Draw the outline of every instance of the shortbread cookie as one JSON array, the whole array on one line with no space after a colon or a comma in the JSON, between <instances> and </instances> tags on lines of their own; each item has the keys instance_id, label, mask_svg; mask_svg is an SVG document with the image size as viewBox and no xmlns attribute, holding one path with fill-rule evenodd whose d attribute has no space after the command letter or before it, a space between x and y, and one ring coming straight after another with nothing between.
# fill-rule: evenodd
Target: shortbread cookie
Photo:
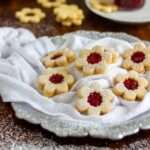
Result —
<instances>
[{"instance_id":1,"label":"shortbread cookie","mask_svg":"<svg viewBox=\"0 0 150 150\"><path fill-rule=\"evenodd\" d=\"M59 6L65 3L67 1L65 0L38 0L36 1L44 7L47 8L54 8Z\"/></svg>"},{"instance_id":2,"label":"shortbread cookie","mask_svg":"<svg viewBox=\"0 0 150 150\"><path fill-rule=\"evenodd\" d=\"M112 101L114 97L114 96L111 90L107 89L105 89L101 88L99 84L95 84L91 86L84 86L80 88L77 92L77 96L78 98L75 102L75 106L79 112L89 115L96 115L105 114L111 111L112 109Z\"/></svg>"},{"instance_id":3,"label":"shortbread cookie","mask_svg":"<svg viewBox=\"0 0 150 150\"><path fill-rule=\"evenodd\" d=\"M42 60L43 63L46 68L49 67L55 67L64 66L68 65L68 64L73 62L74 61L76 57L75 53L67 48L65 48L65 49L53 51L49 52L47 56L45 56Z\"/></svg>"},{"instance_id":4,"label":"shortbread cookie","mask_svg":"<svg viewBox=\"0 0 150 150\"><path fill-rule=\"evenodd\" d=\"M32 8L34 9L30 8L24 8L20 11L17 11L15 15L17 19L18 18L21 22L26 23L30 23L28 22L33 23L39 23L42 19L46 17L45 13L40 9L38 8Z\"/></svg>"},{"instance_id":5,"label":"shortbread cookie","mask_svg":"<svg viewBox=\"0 0 150 150\"><path fill-rule=\"evenodd\" d=\"M38 77L37 82L37 89L45 96L50 97L55 96L55 95L64 93L68 92L72 85L73 85L74 81L74 77L70 74L68 74L67 70L63 68L59 68L55 69L48 68L43 74Z\"/></svg>"},{"instance_id":6,"label":"shortbread cookie","mask_svg":"<svg viewBox=\"0 0 150 150\"><path fill-rule=\"evenodd\" d=\"M76 5L71 4L73 5L62 4L64 5L61 5L54 9L54 13L56 16L56 21L60 23L65 26L77 25L81 25L84 18L84 16L83 11Z\"/></svg>"},{"instance_id":7,"label":"shortbread cookie","mask_svg":"<svg viewBox=\"0 0 150 150\"><path fill-rule=\"evenodd\" d=\"M104 12L109 13L113 12L118 11L119 7L118 9L118 6L112 3L108 4L110 3L104 3L104 1L96 0L90 0L91 6L95 9L99 11L103 11Z\"/></svg>"},{"instance_id":8,"label":"shortbread cookie","mask_svg":"<svg viewBox=\"0 0 150 150\"><path fill-rule=\"evenodd\" d=\"M146 71L150 71L150 47L146 47L143 43L139 43L135 45L133 49L129 49L124 52L123 56L124 58L123 65L122 65L125 69L130 70L134 70L140 73L145 73Z\"/></svg>"},{"instance_id":9,"label":"shortbread cookie","mask_svg":"<svg viewBox=\"0 0 150 150\"><path fill-rule=\"evenodd\" d=\"M114 80L115 84L114 88L113 89L114 93L118 96L124 97L122 98L128 101L139 101L143 100L144 97L147 91L148 83L148 82L144 77L140 77L138 73L134 71L132 71L128 72L128 73L124 75L120 75L116 76Z\"/></svg>"},{"instance_id":10,"label":"shortbread cookie","mask_svg":"<svg viewBox=\"0 0 150 150\"><path fill-rule=\"evenodd\" d=\"M107 69L107 67L108 65L116 62L118 57L118 53L111 49L107 49L107 50L103 47L97 46L93 48L88 50L82 50L80 53L80 57L76 60L75 64L78 70L85 75L104 74Z\"/></svg>"}]
</instances>

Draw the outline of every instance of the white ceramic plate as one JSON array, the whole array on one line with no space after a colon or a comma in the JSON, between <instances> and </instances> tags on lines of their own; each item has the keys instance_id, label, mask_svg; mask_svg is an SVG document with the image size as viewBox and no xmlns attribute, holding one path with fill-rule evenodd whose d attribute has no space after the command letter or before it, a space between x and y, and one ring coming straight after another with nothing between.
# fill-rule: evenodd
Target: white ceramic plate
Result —
<instances>
[{"instance_id":1,"label":"white ceramic plate","mask_svg":"<svg viewBox=\"0 0 150 150\"><path fill-rule=\"evenodd\" d=\"M99 16L103 17L104 18L118 22L127 23L146 23L150 22L150 0L146 0L146 2L143 8L131 11L121 11L110 13L106 13L98 11L97 10L92 8L89 2L91 0L85 0L86 5L91 11Z\"/></svg>"}]
</instances>

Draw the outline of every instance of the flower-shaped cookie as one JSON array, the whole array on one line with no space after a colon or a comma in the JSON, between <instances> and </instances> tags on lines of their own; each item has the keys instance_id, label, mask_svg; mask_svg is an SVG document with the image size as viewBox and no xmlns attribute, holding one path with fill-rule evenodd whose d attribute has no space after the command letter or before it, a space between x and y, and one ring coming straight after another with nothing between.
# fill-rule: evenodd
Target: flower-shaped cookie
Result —
<instances>
[{"instance_id":1,"label":"flower-shaped cookie","mask_svg":"<svg viewBox=\"0 0 150 150\"><path fill-rule=\"evenodd\" d=\"M111 49L106 50L105 48L98 46L97 46L92 49L86 50L82 50L80 54L80 56L76 61L76 63L75 63L78 70L84 74L82 75L89 75L98 74L102 74L106 71L107 67L108 64L112 64L112 63L116 62L116 61L118 57L118 53Z\"/></svg>"},{"instance_id":2,"label":"flower-shaped cookie","mask_svg":"<svg viewBox=\"0 0 150 150\"><path fill-rule=\"evenodd\" d=\"M81 25L84 18L84 15L82 10L76 5L70 5L65 4L61 5L54 9L54 13L56 16L56 21L61 23L62 25L66 26L77 25Z\"/></svg>"},{"instance_id":3,"label":"flower-shaped cookie","mask_svg":"<svg viewBox=\"0 0 150 150\"><path fill-rule=\"evenodd\" d=\"M29 23L29 22L34 23L38 23L42 20L41 19L45 18L46 15L45 14L41 9L37 8L32 8L34 9L30 8L24 8L20 11L17 11L16 14L16 18L18 18L21 22L25 23Z\"/></svg>"},{"instance_id":4,"label":"flower-shaped cookie","mask_svg":"<svg viewBox=\"0 0 150 150\"><path fill-rule=\"evenodd\" d=\"M72 85L73 85L74 81L74 77L70 74L68 74L67 70L64 68L60 68L54 69L48 68L43 74L38 77L37 82L37 89L45 96L50 97L55 95L64 93L68 92Z\"/></svg>"},{"instance_id":5,"label":"flower-shaped cookie","mask_svg":"<svg viewBox=\"0 0 150 150\"><path fill-rule=\"evenodd\" d=\"M111 1L110 0L108 4L108 1L104 1L104 0L103 1L99 0L90 0L90 3L93 8L99 11L102 11L108 13L114 12L118 10L119 9L117 5L116 5Z\"/></svg>"},{"instance_id":6,"label":"flower-shaped cookie","mask_svg":"<svg viewBox=\"0 0 150 150\"><path fill-rule=\"evenodd\" d=\"M78 99L75 102L75 106L79 112L89 115L96 115L105 114L111 111L112 109L112 101L114 97L114 95L111 90L107 89L105 89L101 88L99 84L95 84L91 86L84 86L80 88L77 92Z\"/></svg>"},{"instance_id":7,"label":"flower-shaped cookie","mask_svg":"<svg viewBox=\"0 0 150 150\"><path fill-rule=\"evenodd\" d=\"M46 68L49 67L54 67L65 66L74 61L76 57L75 53L67 48L65 48L65 49L53 51L49 52L47 56L45 56L42 60L43 63Z\"/></svg>"},{"instance_id":8,"label":"flower-shaped cookie","mask_svg":"<svg viewBox=\"0 0 150 150\"><path fill-rule=\"evenodd\" d=\"M143 43L138 43L140 44L136 44L133 49L129 49L125 51L123 55L124 59L123 65L122 65L125 69L130 70L134 70L140 73L145 73L146 71L150 71L150 47L146 47Z\"/></svg>"},{"instance_id":9,"label":"flower-shaped cookie","mask_svg":"<svg viewBox=\"0 0 150 150\"><path fill-rule=\"evenodd\" d=\"M59 6L65 3L67 1L65 0L38 0L36 1L44 7L47 8L53 8L54 6L54 8Z\"/></svg>"},{"instance_id":10,"label":"flower-shaped cookie","mask_svg":"<svg viewBox=\"0 0 150 150\"><path fill-rule=\"evenodd\" d=\"M143 100L144 97L147 91L148 83L148 82L145 78L141 77L140 76L137 72L133 71L128 72L127 74L123 75L124 74L116 76L114 80L115 84L114 88L113 89L114 93L118 96L120 96L124 98L125 100L130 101L138 101Z\"/></svg>"}]
</instances>

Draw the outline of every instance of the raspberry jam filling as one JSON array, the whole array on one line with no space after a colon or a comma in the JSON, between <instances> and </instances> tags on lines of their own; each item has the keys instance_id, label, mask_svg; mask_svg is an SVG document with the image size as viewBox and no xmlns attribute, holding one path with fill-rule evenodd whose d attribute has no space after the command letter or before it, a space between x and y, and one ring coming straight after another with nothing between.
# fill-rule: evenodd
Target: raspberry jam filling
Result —
<instances>
[{"instance_id":1,"label":"raspberry jam filling","mask_svg":"<svg viewBox=\"0 0 150 150\"><path fill-rule=\"evenodd\" d=\"M102 97L100 93L96 92L93 92L89 94L88 99L88 103L93 106L96 107L100 105L101 105L102 101Z\"/></svg>"},{"instance_id":2,"label":"raspberry jam filling","mask_svg":"<svg viewBox=\"0 0 150 150\"><path fill-rule=\"evenodd\" d=\"M53 60L60 58L62 55L63 54L56 54L52 57L50 58Z\"/></svg>"},{"instance_id":3,"label":"raspberry jam filling","mask_svg":"<svg viewBox=\"0 0 150 150\"><path fill-rule=\"evenodd\" d=\"M132 61L136 63L140 63L144 61L145 57L145 54L142 52L139 51L134 53L133 54L131 57Z\"/></svg>"},{"instance_id":4,"label":"raspberry jam filling","mask_svg":"<svg viewBox=\"0 0 150 150\"><path fill-rule=\"evenodd\" d=\"M100 62L102 60L102 56L98 53L94 52L90 54L87 58L87 62L91 64L95 64Z\"/></svg>"},{"instance_id":5,"label":"raspberry jam filling","mask_svg":"<svg viewBox=\"0 0 150 150\"><path fill-rule=\"evenodd\" d=\"M124 9L133 9L140 8L144 5L145 1L146 0L115 0L115 4Z\"/></svg>"},{"instance_id":6,"label":"raspberry jam filling","mask_svg":"<svg viewBox=\"0 0 150 150\"><path fill-rule=\"evenodd\" d=\"M64 78L61 74L52 74L54 75L50 76L49 81L55 84L58 84L63 82Z\"/></svg>"},{"instance_id":7,"label":"raspberry jam filling","mask_svg":"<svg viewBox=\"0 0 150 150\"><path fill-rule=\"evenodd\" d=\"M125 87L130 90L136 90L138 87L138 81L134 80L136 79L128 78L130 79L126 79L124 82Z\"/></svg>"}]
</instances>

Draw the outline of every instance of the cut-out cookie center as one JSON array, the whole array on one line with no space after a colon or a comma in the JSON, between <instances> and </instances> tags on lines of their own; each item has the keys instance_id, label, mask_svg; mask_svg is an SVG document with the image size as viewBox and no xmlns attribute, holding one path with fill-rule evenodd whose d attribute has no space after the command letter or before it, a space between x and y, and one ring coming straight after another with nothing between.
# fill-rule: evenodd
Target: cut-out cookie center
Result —
<instances>
[{"instance_id":1,"label":"cut-out cookie center","mask_svg":"<svg viewBox=\"0 0 150 150\"><path fill-rule=\"evenodd\" d=\"M56 54L50 58L53 60L54 60L59 58L63 55L61 54Z\"/></svg>"},{"instance_id":2,"label":"cut-out cookie center","mask_svg":"<svg viewBox=\"0 0 150 150\"><path fill-rule=\"evenodd\" d=\"M96 92L93 92L89 94L88 99L88 103L93 106L96 107L100 105L101 105L102 101L102 97L100 93Z\"/></svg>"},{"instance_id":3,"label":"cut-out cookie center","mask_svg":"<svg viewBox=\"0 0 150 150\"><path fill-rule=\"evenodd\" d=\"M133 54L131 57L132 61L136 63L140 63L144 61L145 57L145 54L142 52L139 51L134 53Z\"/></svg>"},{"instance_id":4,"label":"cut-out cookie center","mask_svg":"<svg viewBox=\"0 0 150 150\"><path fill-rule=\"evenodd\" d=\"M59 84L63 82L64 78L61 74L52 74L54 75L50 76L49 81L55 84Z\"/></svg>"},{"instance_id":5,"label":"cut-out cookie center","mask_svg":"<svg viewBox=\"0 0 150 150\"><path fill-rule=\"evenodd\" d=\"M138 81L134 80L136 79L128 78L130 79L126 79L124 82L125 87L130 90L136 90L138 87Z\"/></svg>"},{"instance_id":6,"label":"cut-out cookie center","mask_svg":"<svg viewBox=\"0 0 150 150\"><path fill-rule=\"evenodd\" d=\"M91 53L87 58L87 62L91 64L95 64L98 63L102 60L102 56L98 53L94 52L95 53Z\"/></svg>"},{"instance_id":7,"label":"cut-out cookie center","mask_svg":"<svg viewBox=\"0 0 150 150\"><path fill-rule=\"evenodd\" d=\"M35 13L34 12L30 12L25 15L29 17L35 16Z\"/></svg>"}]
</instances>

